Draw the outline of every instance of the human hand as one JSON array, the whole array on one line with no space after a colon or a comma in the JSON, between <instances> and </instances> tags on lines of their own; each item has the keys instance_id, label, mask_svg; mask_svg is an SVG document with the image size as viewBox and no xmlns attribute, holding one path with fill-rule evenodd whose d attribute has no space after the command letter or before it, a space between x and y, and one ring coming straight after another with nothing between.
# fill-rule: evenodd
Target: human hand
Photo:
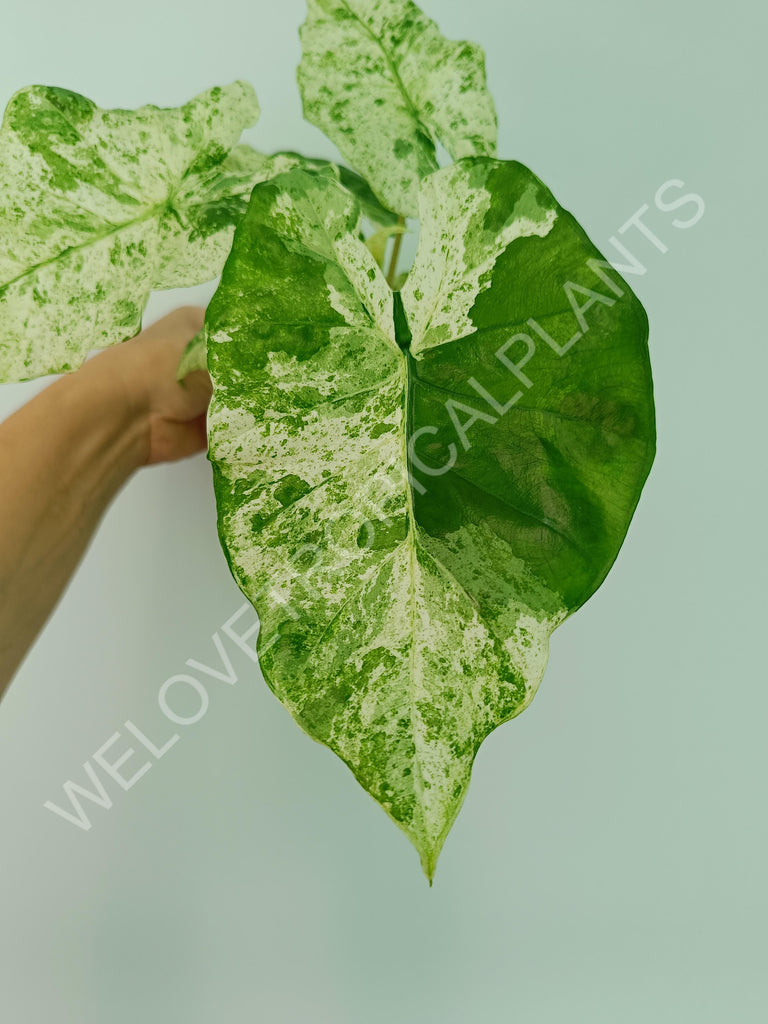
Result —
<instances>
[{"instance_id":1,"label":"human hand","mask_svg":"<svg viewBox=\"0 0 768 1024\"><path fill-rule=\"evenodd\" d=\"M126 403L132 417L139 420L141 425L138 459L140 466L181 459L207 448L206 413L213 389L207 371L195 371L185 378L183 385L176 380L177 369L186 345L203 327L205 309L187 306L175 310L147 328L134 338L105 351L86 363L79 372L110 379L111 386L117 386L120 399Z\"/></svg>"}]
</instances>

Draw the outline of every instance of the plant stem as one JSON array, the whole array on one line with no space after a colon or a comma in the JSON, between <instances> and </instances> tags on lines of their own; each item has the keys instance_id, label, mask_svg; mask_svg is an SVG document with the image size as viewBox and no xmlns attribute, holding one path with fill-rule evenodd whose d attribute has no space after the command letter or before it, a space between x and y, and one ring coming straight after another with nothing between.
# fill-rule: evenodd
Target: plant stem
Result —
<instances>
[{"instance_id":1,"label":"plant stem","mask_svg":"<svg viewBox=\"0 0 768 1024\"><path fill-rule=\"evenodd\" d=\"M387 281L390 287L394 287L398 259L399 257L403 234L405 232L399 232L395 237L389 268L387 275ZM398 219L398 223L404 230L405 226L405 220L401 215Z\"/></svg>"}]
</instances>

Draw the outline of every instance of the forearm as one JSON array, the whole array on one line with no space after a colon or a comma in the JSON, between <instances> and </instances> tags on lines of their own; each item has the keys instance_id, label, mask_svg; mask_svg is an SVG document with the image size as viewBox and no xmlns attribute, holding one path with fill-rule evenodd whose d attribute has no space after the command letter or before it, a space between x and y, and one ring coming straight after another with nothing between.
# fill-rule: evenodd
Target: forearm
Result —
<instances>
[{"instance_id":1,"label":"forearm","mask_svg":"<svg viewBox=\"0 0 768 1024\"><path fill-rule=\"evenodd\" d=\"M148 432L143 408L128 401L125 387L109 352L86 363L80 370L55 382L0 426L0 696L51 612L80 559L107 505L126 480L148 458Z\"/></svg>"},{"instance_id":2,"label":"forearm","mask_svg":"<svg viewBox=\"0 0 768 1024\"><path fill-rule=\"evenodd\" d=\"M184 458L206 448L206 413L212 386L206 371L191 372L180 385L177 379L178 363L188 342L203 327L204 309L183 306L145 329L141 334L96 356L72 374L55 382L0 426L0 696L61 595L107 505L137 467Z\"/></svg>"}]
</instances>

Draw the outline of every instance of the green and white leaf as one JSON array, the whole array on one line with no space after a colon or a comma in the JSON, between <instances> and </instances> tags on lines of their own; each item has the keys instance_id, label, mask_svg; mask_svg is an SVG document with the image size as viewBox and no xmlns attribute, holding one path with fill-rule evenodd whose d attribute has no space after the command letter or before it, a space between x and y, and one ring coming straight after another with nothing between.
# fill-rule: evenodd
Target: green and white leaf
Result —
<instances>
[{"instance_id":1,"label":"green and white leaf","mask_svg":"<svg viewBox=\"0 0 768 1024\"><path fill-rule=\"evenodd\" d=\"M474 155L494 155L496 147L497 123L494 103L486 84L484 52L476 43L447 41L434 23L411 0L308 0L308 16L300 31L303 53L298 74L305 118L323 130L354 168L361 172L386 207L402 215L417 216L419 180L437 169L436 140L456 159Z\"/></svg>"},{"instance_id":2,"label":"green and white leaf","mask_svg":"<svg viewBox=\"0 0 768 1024\"><path fill-rule=\"evenodd\" d=\"M654 456L654 418L645 311L615 271L606 268L583 230L530 171L515 162L470 157L426 178L421 189L422 238L403 293L394 296L358 232L360 210L333 178L296 169L256 186L205 320L214 393L209 415L209 456L213 464L220 534L233 574L260 616L259 656L265 679L301 726L345 761L359 781L413 841L430 881L443 843L467 791L474 757L485 736L528 706L545 670L550 632L597 589L617 555Z\"/></svg>"},{"instance_id":3,"label":"green and white leaf","mask_svg":"<svg viewBox=\"0 0 768 1024\"><path fill-rule=\"evenodd\" d=\"M373 224L380 227L398 224L398 215L381 204L364 178L350 168L321 158L311 158L294 151L280 151L265 159L271 160L272 171L268 174L264 174L262 180L297 166L312 170L321 170L333 167L342 184L356 197L363 215Z\"/></svg>"},{"instance_id":4,"label":"green and white leaf","mask_svg":"<svg viewBox=\"0 0 768 1024\"><path fill-rule=\"evenodd\" d=\"M217 177L212 188L202 193L196 206L190 201L188 209L195 209L198 221L215 217L220 209L221 191L226 188L228 196L245 194L245 205L255 183L269 179L297 167L326 174L339 180L355 197L362 213L373 223L384 224L366 243L381 266L388 239L394 234L404 233L407 229L400 225L397 215L381 206L363 179L350 169L323 159L307 157L294 151L280 151L269 155L263 154L244 144L235 148L224 163L230 172ZM187 345L177 371L177 379L182 380L190 373L207 367L207 348L205 331L201 331ZM244 207L239 213L237 219L243 215ZM242 184L243 191L237 191ZM403 282L407 275L401 275Z\"/></svg>"},{"instance_id":5,"label":"green and white leaf","mask_svg":"<svg viewBox=\"0 0 768 1024\"><path fill-rule=\"evenodd\" d=\"M0 132L0 381L11 381L71 370L80 365L90 349L108 346L137 333L150 289L196 285L217 276L228 253L235 224L244 213L254 180L255 161L248 147L233 148L244 128L254 125L260 111L253 89L245 82L208 90L180 108L142 107L134 111L101 109L81 95L55 88L34 85L15 94L7 106Z\"/></svg>"}]
</instances>

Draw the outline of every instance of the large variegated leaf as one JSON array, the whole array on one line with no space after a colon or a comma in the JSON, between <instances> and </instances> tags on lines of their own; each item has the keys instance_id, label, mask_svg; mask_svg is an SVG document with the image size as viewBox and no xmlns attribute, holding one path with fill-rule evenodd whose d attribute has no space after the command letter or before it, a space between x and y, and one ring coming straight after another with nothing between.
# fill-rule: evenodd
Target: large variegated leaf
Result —
<instances>
[{"instance_id":1,"label":"large variegated leaf","mask_svg":"<svg viewBox=\"0 0 768 1024\"><path fill-rule=\"evenodd\" d=\"M177 109L102 110L85 97L57 88L34 86L16 93L8 105L0 132L0 381L18 380L76 368L91 349L109 345L137 333L150 289L193 285L216 277L230 248L234 226L243 214L262 159L246 146L232 149L244 129L256 122L260 110L253 89L243 81L221 88L213 88Z\"/></svg>"},{"instance_id":2,"label":"large variegated leaf","mask_svg":"<svg viewBox=\"0 0 768 1024\"><path fill-rule=\"evenodd\" d=\"M215 387L208 426L221 536L234 576L260 615L259 653L265 679L304 729L337 753L415 845L430 880L442 845L465 795L475 754L486 735L529 705L543 675L551 631L599 586L619 550L654 455L654 423L645 313L635 297L538 179L521 164L471 157L427 177L421 187L422 238L405 292L394 296L357 232L359 210L334 179L297 169L256 187L207 315L208 363Z\"/></svg>"},{"instance_id":3,"label":"large variegated leaf","mask_svg":"<svg viewBox=\"0 0 768 1024\"><path fill-rule=\"evenodd\" d=\"M305 117L324 131L354 167L362 173L385 206L403 215L416 216L419 180L437 168L435 141L439 140L454 158L495 153L497 127L495 106L486 85L484 54L478 44L445 40L434 23L411 0L308 0L308 16L301 30L303 55L298 74Z\"/></svg>"}]
</instances>

